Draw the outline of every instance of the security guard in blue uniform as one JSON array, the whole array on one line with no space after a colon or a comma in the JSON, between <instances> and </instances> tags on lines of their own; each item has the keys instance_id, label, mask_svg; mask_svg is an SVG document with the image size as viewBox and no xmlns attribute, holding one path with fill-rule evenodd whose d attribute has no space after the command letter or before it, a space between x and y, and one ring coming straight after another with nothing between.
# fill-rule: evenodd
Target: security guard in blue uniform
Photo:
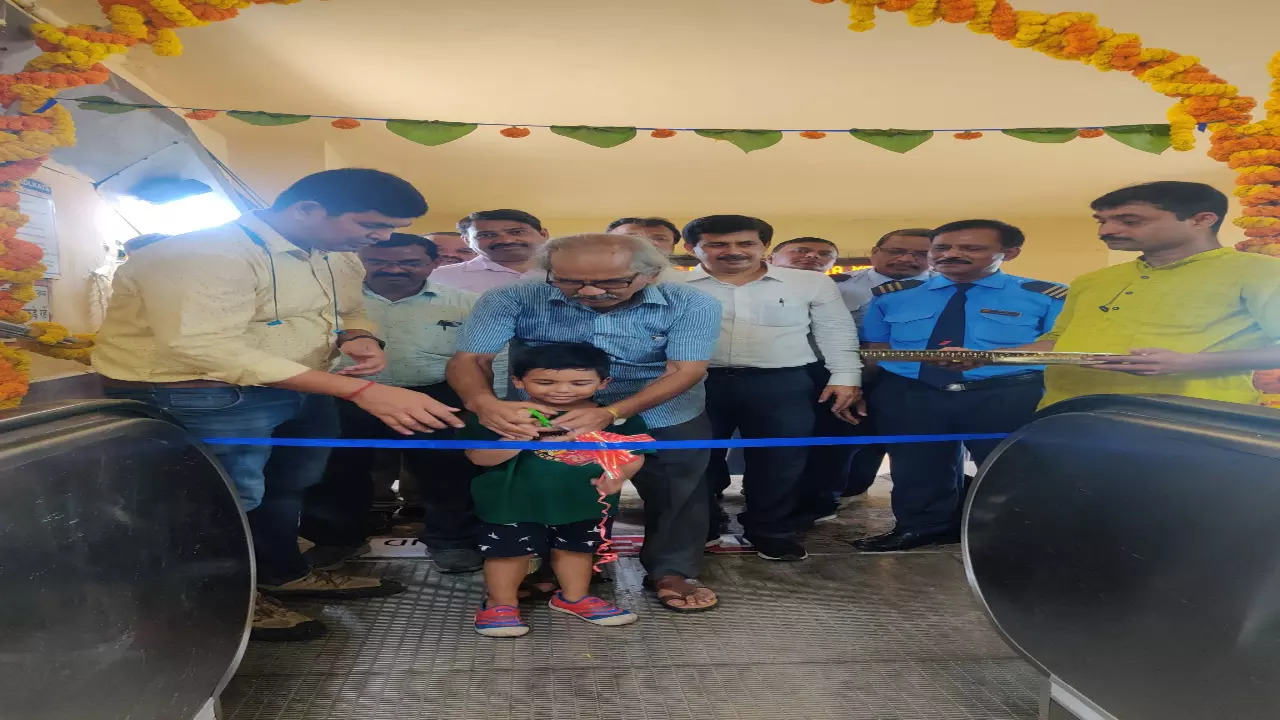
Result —
<instances>
[{"instance_id":1,"label":"security guard in blue uniform","mask_svg":"<svg viewBox=\"0 0 1280 720\"><path fill-rule=\"evenodd\" d=\"M1066 296L1067 286L1008 275L999 266L1020 254L1025 237L1018 228L993 220L968 220L944 225L931 232L930 260L939 275L927 281L910 280L881 284L861 326L866 348L993 350L1028 344L1052 328ZM870 400L871 414L884 435L1008 433L1030 421L1043 394L1043 366L988 366L968 369L962 364L882 362L882 376ZM999 441L892 444L889 451L894 488L892 498L897 527L889 533L854 542L860 550L875 552L903 550L928 544L958 542L960 513L965 492L964 449L981 465Z\"/></svg>"}]
</instances>

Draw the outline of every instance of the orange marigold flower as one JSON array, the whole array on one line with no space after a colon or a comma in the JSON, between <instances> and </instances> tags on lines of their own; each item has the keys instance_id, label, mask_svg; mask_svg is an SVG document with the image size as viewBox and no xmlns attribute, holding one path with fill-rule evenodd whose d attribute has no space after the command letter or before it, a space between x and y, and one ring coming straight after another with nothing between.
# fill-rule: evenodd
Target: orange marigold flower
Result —
<instances>
[{"instance_id":1,"label":"orange marigold flower","mask_svg":"<svg viewBox=\"0 0 1280 720\"><path fill-rule=\"evenodd\" d=\"M1280 217L1280 205L1269 204L1243 208L1242 215L1249 217Z\"/></svg>"},{"instance_id":2,"label":"orange marigold flower","mask_svg":"<svg viewBox=\"0 0 1280 720\"><path fill-rule=\"evenodd\" d=\"M197 109L184 114L184 117L194 120L208 120L217 116L218 112L214 110L202 109Z\"/></svg>"},{"instance_id":3,"label":"orange marigold flower","mask_svg":"<svg viewBox=\"0 0 1280 720\"><path fill-rule=\"evenodd\" d=\"M973 140L981 138L984 134L982 132L974 131L957 132L952 136L956 139L961 140Z\"/></svg>"},{"instance_id":4,"label":"orange marigold flower","mask_svg":"<svg viewBox=\"0 0 1280 720\"><path fill-rule=\"evenodd\" d=\"M1098 128L1086 128L1080 130L1078 137L1088 139L1097 138L1105 135L1105 130Z\"/></svg>"},{"instance_id":5,"label":"orange marigold flower","mask_svg":"<svg viewBox=\"0 0 1280 720\"><path fill-rule=\"evenodd\" d=\"M826 137L827 133L819 131L806 131L799 133L800 137L808 139L821 139Z\"/></svg>"},{"instance_id":6,"label":"orange marigold flower","mask_svg":"<svg viewBox=\"0 0 1280 720\"><path fill-rule=\"evenodd\" d=\"M1233 157L1228 160L1228 166L1233 169L1238 169L1254 167L1265 165L1276 166L1280 166L1280 151L1272 150L1267 150L1265 154L1253 155L1246 155L1238 157Z\"/></svg>"},{"instance_id":7,"label":"orange marigold flower","mask_svg":"<svg viewBox=\"0 0 1280 720\"><path fill-rule=\"evenodd\" d=\"M1256 239L1265 238L1275 238L1280 237L1280 226L1271 226L1273 227L1255 228L1249 228L1244 231L1245 236ZM1269 243L1260 243L1254 247L1259 247Z\"/></svg>"},{"instance_id":8,"label":"orange marigold flower","mask_svg":"<svg viewBox=\"0 0 1280 720\"><path fill-rule=\"evenodd\" d=\"M996 4L991 17L991 26L993 35L1000 40L1007 41L1014 39L1017 35L1018 29L1016 12L1007 0L997 0Z\"/></svg>"},{"instance_id":9,"label":"orange marigold flower","mask_svg":"<svg viewBox=\"0 0 1280 720\"><path fill-rule=\"evenodd\" d=\"M509 127L501 129L500 134L505 137L514 139L518 138L523 138L531 134L531 132L528 128L522 127Z\"/></svg>"},{"instance_id":10,"label":"orange marigold flower","mask_svg":"<svg viewBox=\"0 0 1280 720\"><path fill-rule=\"evenodd\" d=\"M835 0L811 0L811 2L818 4L828 4L834 1Z\"/></svg>"},{"instance_id":11,"label":"orange marigold flower","mask_svg":"<svg viewBox=\"0 0 1280 720\"><path fill-rule=\"evenodd\" d=\"M651 137L661 139L669 138L677 135L676 131L669 129L655 129L650 132Z\"/></svg>"},{"instance_id":12,"label":"orange marigold flower","mask_svg":"<svg viewBox=\"0 0 1280 720\"><path fill-rule=\"evenodd\" d=\"M340 118L332 121L331 125L338 129L348 130L357 128L361 126L360 122L352 118Z\"/></svg>"}]
</instances>

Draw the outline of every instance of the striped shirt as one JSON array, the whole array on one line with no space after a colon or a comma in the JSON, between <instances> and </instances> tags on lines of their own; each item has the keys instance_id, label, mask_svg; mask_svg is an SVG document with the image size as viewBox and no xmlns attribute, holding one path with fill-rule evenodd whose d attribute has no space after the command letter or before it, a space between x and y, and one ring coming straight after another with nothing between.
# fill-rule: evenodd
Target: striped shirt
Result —
<instances>
[{"instance_id":1,"label":"striped shirt","mask_svg":"<svg viewBox=\"0 0 1280 720\"><path fill-rule=\"evenodd\" d=\"M707 362L711 357L719 337L721 317L720 305L714 298L685 284L665 283L647 286L639 294L639 303L609 312L598 312L566 299L561 291L544 283L519 283L485 292L462 327L456 348L461 352L496 354L510 341L532 345L573 342L589 342L612 356L612 383L597 396L600 403L609 404L634 395L665 373L667 362ZM651 429L672 426L697 418L705 409L705 391L702 381L680 395L640 414Z\"/></svg>"}]
</instances>

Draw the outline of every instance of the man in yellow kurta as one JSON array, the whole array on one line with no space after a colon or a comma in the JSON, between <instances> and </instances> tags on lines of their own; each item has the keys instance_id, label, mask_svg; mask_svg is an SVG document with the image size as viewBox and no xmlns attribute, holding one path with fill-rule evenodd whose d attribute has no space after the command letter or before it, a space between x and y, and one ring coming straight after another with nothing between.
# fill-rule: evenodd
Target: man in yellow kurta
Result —
<instances>
[{"instance_id":1,"label":"man in yellow kurta","mask_svg":"<svg viewBox=\"0 0 1280 720\"><path fill-rule=\"evenodd\" d=\"M1087 274L1073 281L1065 306L1052 330L1028 349L1120 354L1094 366L1050 366L1045 375L1046 393L1041 407L1073 397L1097 394L1164 394L1256 405L1261 397L1251 382L1253 371L1280 368L1280 260L1221 247L1217 235L1228 210L1227 196L1205 184L1167 181L1129 187L1105 195L1092 203L1102 241L1112 250L1141 252L1136 260Z\"/></svg>"}]
</instances>

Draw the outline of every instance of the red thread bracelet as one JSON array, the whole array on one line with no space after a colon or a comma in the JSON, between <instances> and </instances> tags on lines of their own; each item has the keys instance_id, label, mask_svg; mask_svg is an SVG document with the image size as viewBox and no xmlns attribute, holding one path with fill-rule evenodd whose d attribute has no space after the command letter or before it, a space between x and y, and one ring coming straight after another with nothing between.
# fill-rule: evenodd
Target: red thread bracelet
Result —
<instances>
[{"instance_id":1,"label":"red thread bracelet","mask_svg":"<svg viewBox=\"0 0 1280 720\"><path fill-rule=\"evenodd\" d=\"M374 381L370 380L356 390L347 395L344 396L340 399L347 401L351 400L377 383Z\"/></svg>"}]
</instances>

